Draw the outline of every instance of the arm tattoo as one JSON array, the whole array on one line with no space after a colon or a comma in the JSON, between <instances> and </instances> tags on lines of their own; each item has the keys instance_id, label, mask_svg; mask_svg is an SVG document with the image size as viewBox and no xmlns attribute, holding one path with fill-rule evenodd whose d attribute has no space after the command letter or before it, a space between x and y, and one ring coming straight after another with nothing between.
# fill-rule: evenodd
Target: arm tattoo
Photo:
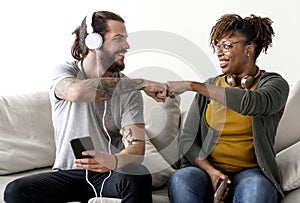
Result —
<instances>
[{"instance_id":1,"label":"arm tattoo","mask_svg":"<svg viewBox=\"0 0 300 203\"><path fill-rule=\"evenodd\" d=\"M143 140L138 139L134 139L132 133L132 131L129 127L129 133L128 134L124 136L124 140L127 142L128 146L130 146L134 144L135 143L142 141Z\"/></svg>"},{"instance_id":2,"label":"arm tattoo","mask_svg":"<svg viewBox=\"0 0 300 203\"><path fill-rule=\"evenodd\" d=\"M63 96L67 94L68 92L68 87L70 86L69 81L62 80L59 84L60 85L57 85L55 89L55 93L56 97L60 99L64 97Z\"/></svg>"},{"instance_id":3,"label":"arm tattoo","mask_svg":"<svg viewBox=\"0 0 300 203\"><path fill-rule=\"evenodd\" d=\"M122 79L118 85L118 89L119 88L124 91L128 91L139 90L143 88L144 86L144 80L142 79Z\"/></svg>"},{"instance_id":4,"label":"arm tattoo","mask_svg":"<svg viewBox=\"0 0 300 203\"><path fill-rule=\"evenodd\" d=\"M105 97L109 96L110 97L114 94L121 95L119 94L126 93L132 91L136 91L141 89L143 88L144 80L142 79L132 79L122 78L124 79L116 78L101 78L98 82L96 89L97 97Z\"/></svg>"},{"instance_id":5,"label":"arm tattoo","mask_svg":"<svg viewBox=\"0 0 300 203\"><path fill-rule=\"evenodd\" d=\"M117 78L102 78L96 82L98 82L98 83L96 87L96 97L111 97L113 94L116 87L118 83L121 79Z\"/></svg>"},{"instance_id":6,"label":"arm tattoo","mask_svg":"<svg viewBox=\"0 0 300 203\"><path fill-rule=\"evenodd\" d=\"M59 82L55 89L55 93L58 98L65 98L74 95L74 91L76 91L76 82L80 82L80 85L82 85L84 92L84 94L88 93L93 94L96 100L97 101L111 98L113 94L119 95L133 91L141 90L145 85L143 79L115 78L106 78L82 80L74 80L74 78L69 79L65 79ZM75 83L75 87L71 85Z\"/></svg>"}]
</instances>

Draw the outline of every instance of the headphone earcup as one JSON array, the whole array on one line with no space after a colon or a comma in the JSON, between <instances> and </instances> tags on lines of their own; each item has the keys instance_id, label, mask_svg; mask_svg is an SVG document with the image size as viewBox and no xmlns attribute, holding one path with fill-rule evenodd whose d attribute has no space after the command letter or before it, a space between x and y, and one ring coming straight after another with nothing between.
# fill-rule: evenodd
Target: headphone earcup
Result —
<instances>
[{"instance_id":1,"label":"headphone earcup","mask_svg":"<svg viewBox=\"0 0 300 203\"><path fill-rule=\"evenodd\" d=\"M232 75L227 75L226 80L229 86L233 87L237 86L236 85L235 77Z\"/></svg>"},{"instance_id":2,"label":"headphone earcup","mask_svg":"<svg viewBox=\"0 0 300 203\"><path fill-rule=\"evenodd\" d=\"M246 88L249 89L253 83L254 81L254 77L252 76L248 76L248 75L244 77L241 79L241 86L242 88Z\"/></svg>"},{"instance_id":3,"label":"headphone earcup","mask_svg":"<svg viewBox=\"0 0 300 203\"><path fill-rule=\"evenodd\" d=\"M102 46L103 40L101 35L97 33L91 33L87 35L85 39L85 44L87 47L88 48L93 50L98 49Z\"/></svg>"},{"instance_id":4,"label":"headphone earcup","mask_svg":"<svg viewBox=\"0 0 300 203\"><path fill-rule=\"evenodd\" d=\"M258 69L258 71L256 75L254 76L250 76L248 75L244 76L241 80L241 86L242 88L246 88L249 89L253 84L256 79L260 76L262 72ZM229 86L234 87L236 86L235 76L233 75L227 75L226 78L226 82L227 82Z\"/></svg>"}]
</instances>

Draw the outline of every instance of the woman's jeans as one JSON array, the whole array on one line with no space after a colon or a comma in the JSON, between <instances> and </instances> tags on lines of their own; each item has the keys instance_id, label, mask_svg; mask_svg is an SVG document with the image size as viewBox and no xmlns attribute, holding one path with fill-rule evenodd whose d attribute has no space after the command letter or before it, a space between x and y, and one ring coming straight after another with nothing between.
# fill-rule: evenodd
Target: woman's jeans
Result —
<instances>
[{"instance_id":1,"label":"woman's jeans","mask_svg":"<svg viewBox=\"0 0 300 203\"><path fill-rule=\"evenodd\" d=\"M54 172L43 173L25 177L16 180L7 185L4 195L4 200L8 203L64 203L72 201L78 201L85 203L91 198L96 197L93 188L88 183L87 180L94 185L99 198L103 181L107 178L109 173L97 173L89 171L88 174L88 178L86 181L86 169L79 169L77 170L65 170ZM151 176L146 169L141 165L133 165L134 169L138 171L139 175L135 175L126 173L126 170L118 171L112 171L111 176L104 182L102 194L103 197L112 197L121 198L123 202L127 202L134 203L139 202L152 203L152 197L151 189L152 185L152 180Z\"/></svg>"},{"instance_id":2,"label":"woman's jeans","mask_svg":"<svg viewBox=\"0 0 300 203\"><path fill-rule=\"evenodd\" d=\"M278 196L277 191L273 185L269 180L263 173L260 168L250 168L237 173L228 174L231 183L229 186L229 193L226 199L226 202L241 203L274 203L278 202ZM211 180L207 173L201 169L194 166L190 166L185 168L180 169L174 173L171 177L169 184L169 195L171 203L204 203L213 202L213 192Z\"/></svg>"}]
</instances>

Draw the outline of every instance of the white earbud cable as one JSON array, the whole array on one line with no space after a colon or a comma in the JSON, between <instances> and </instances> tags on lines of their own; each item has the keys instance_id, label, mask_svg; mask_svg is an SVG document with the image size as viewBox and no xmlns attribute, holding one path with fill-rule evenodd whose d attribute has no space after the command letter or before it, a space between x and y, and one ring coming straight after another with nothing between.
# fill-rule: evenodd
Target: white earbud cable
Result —
<instances>
[{"instance_id":1,"label":"white earbud cable","mask_svg":"<svg viewBox=\"0 0 300 203\"><path fill-rule=\"evenodd\" d=\"M104 130L107 135L109 140L108 145L108 150L111 155L111 138L106 128L105 124L105 120L107 105L107 101L104 101L104 111L102 119L103 127ZM106 181L111 175L111 169L109 172L109 175L103 180L99 194L100 194L101 201L102 203L102 193L104 185L104 184Z\"/></svg>"},{"instance_id":2,"label":"white earbud cable","mask_svg":"<svg viewBox=\"0 0 300 203\"><path fill-rule=\"evenodd\" d=\"M111 138L105 125L105 119L107 108L107 101L104 101L104 110L102 118L102 122L103 128L105 132L108 137L108 151L111 155ZM103 198L102 194L105 182L110 178L111 174L111 170L109 170L109 174L108 175L103 181L101 185L100 192L99 190L100 199L101 203L103 203L102 197ZM100 50L96 49L96 55L97 73L97 77L100 78L100 70L99 70L101 67L99 65L98 57L99 51ZM86 168L86 180L91 187L92 187L96 197L94 203L96 203L97 195L97 193L95 188L92 183L88 180L88 171Z\"/></svg>"}]
</instances>

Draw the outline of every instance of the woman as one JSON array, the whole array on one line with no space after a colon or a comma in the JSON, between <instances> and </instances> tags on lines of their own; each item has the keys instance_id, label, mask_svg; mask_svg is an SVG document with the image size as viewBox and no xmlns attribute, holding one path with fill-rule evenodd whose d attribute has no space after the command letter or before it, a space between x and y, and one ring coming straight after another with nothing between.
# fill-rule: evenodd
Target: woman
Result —
<instances>
[{"instance_id":1,"label":"woman","mask_svg":"<svg viewBox=\"0 0 300 203\"><path fill-rule=\"evenodd\" d=\"M171 176L169 188L169 195L171 202L189 203L212 202L219 182L224 179L227 184L227 188L221 196L221 202L249 202L253 203L268 202L272 203L279 202L283 195L281 184L281 177L275 159L275 153L273 147L277 127L283 113L289 91L288 83L279 74L264 71L256 65L256 60L262 50L266 53L268 47L272 45L273 30L271 26L272 22L269 18L263 18L253 15L244 19L235 14L227 14L222 16L212 28L210 36L210 43L218 57L223 74L209 79L204 83L188 81L178 81L168 82L170 96L173 97L186 91L193 91L197 93L191 106L180 136L180 151L183 157L182 168Z\"/></svg>"}]
</instances>

